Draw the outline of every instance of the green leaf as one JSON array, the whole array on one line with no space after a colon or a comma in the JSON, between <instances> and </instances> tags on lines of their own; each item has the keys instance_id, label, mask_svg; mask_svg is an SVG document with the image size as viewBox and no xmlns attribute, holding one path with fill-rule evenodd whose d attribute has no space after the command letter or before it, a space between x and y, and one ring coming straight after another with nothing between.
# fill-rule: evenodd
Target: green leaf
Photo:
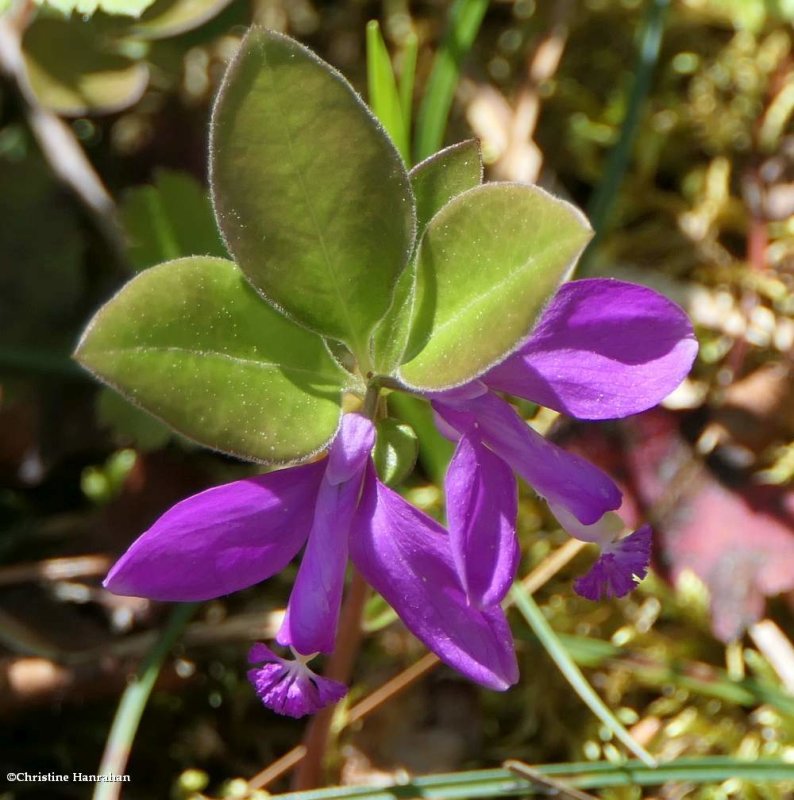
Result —
<instances>
[{"instance_id":1,"label":"green leaf","mask_svg":"<svg viewBox=\"0 0 794 800\"><path fill-rule=\"evenodd\" d=\"M153 185L135 187L125 194L120 210L123 225L127 234L130 260L135 268L140 269L180 257L198 254L225 257L226 253L218 232L208 194L204 187L189 174L166 170L157 170Z\"/></svg>"},{"instance_id":2,"label":"green leaf","mask_svg":"<svg viewBox=\"0 0 794 800\"><path fill-rule=\"evenodd\" d=\"M155 0L132 27L131 33L140 38L153 40L167 38L193 30L216 16L230 4L231 0Z\"/></svg>"},{"instance_id":3,"label":"green leaf","mask_svg":"<svg viewBox=\"0 0 794 800\"><path fill-rule=\"evenodd\" d=\"M399 277L395 286L392 303L386 315L375 330L372 341L374 371L382 375L392 375L404 359L410 333L415 294L416 272L415 262L407 266Z\"/></svg>"},{"instance_id":4,"label":"green leaf","mask_svg":"<svg viewBox=\"0 0 794 800\"><path fill-rule=\"evenodd\" d=\"M440 151L413 168L409 174L416 201L417 221L417 238L421 237L430 219L455 196L480 184L484 175L479 142L473 139L459 143ZM376 330L373 341L374 363L376 370L384 374L392 374L403 361L410 332L415 295L416 271L416 262L412 261L398 279L390 309Z\"/></svg>"},{"instance_id":5,"label":"green leaf","mask_svg":"<svg viewBox=\"0 0 794 800\"><path fill-rule=\"evenodd\" d=\"M398 83L398 88L402 113L409 145L411 136L412 124L413 98L418 52L418 38L412 30L406 36L403 43L402 62ZM405 162L410 164L410 152Z\"/></svg>"},{"instance_id":6,"label":"green leaf","mask_svg":"<svg viewBox=\"0 0 794 800\"><path fill-rule=\"evenodd\" d=\"M410 425L388 418L380 420L377 424L377 438L373 456L374 462L379 476L383 483L391 487L398 486L412 471L416 461L418 450L418 442L416 434Z\"/></svg>"},{"instance_id":7,"label":"green leaf","mask_svg":"<svg viewBox=\"0 0 794 800\"><path fill-rule=\"evenodd\" d=\"M207 257L192 257L169 262L145 271L132 280L96 314L79 343L75 357L96 376L187 437L212 448L238 456L266 462L285 462L301 459L321 449L333 435L338 424L344 374L329 355L320 338L288 321L260 299L233 262Z\"/></svg>"},{"instance_id":8,"label":"green leaf","mask_svg":"<svg viewBox=\"0 0 794 800\"><path fill-rule=\"evenodd\" d=\"M40 103L61 114L75 116L91 113L110 113L122 110L133 104L141 97L148 83L149 75L147 64L113 51L96 26L85 22L79 16L68 19L38 16L26 31L23 41L23 50L29 87Z\"/></svg>"},{"instance_id":9,"label":"green leaf","mask_svg":"<svg viewBox=\"0 0 794 800\"><path fill-rule=\"evenodd\" d=\"M367 367L369 334L389 308L395 280L406 265L413 243L415 225L414 202L404 164L393 144L342 75L290 38L256 27L250 29L227 73L214 110L211 149L211 184L220 225L233 256L254 285L270 300L297 321L325 335L344 341Z\"/></svg>"},{"instance_id":10,"label":"green leaf","mask_svg":"<svg viewBox=\"0 0 794 800\"><path fill-rule=\"evenodd\" d=\"M409 133L404 120L401 100L388 51L382 37L378 21L371 20L366 27L368 92L370 107L377 118L388 132L406 163L410 160L408 136Z\"/></svg>"},{"instance_id":11,"label":"green leaf","mask_svg":"<svg viewBox=\"0 0 794 800\"><path fill-rule=\"evenodd\" d=\"M416 198L417 230L420 237L432 217L437 213L452 199L465 191L481 184L483 177L483 165L479 142L475 139L470 139L448 147L436 153L415 166L409 173L411 184Z\"/></svg>"},{"instance_id":12,"label":"green leaf","mask_svg":"<svg viewBox=\"0 0 794 800\"><path fill-rule=\"evenodd\" d=\"M119 15L139 17L155 0L34 0L39 5L52 8L67 16L73 13L77 14L84 18L99 11L112 15Z\"/></svg>"},{"instance_id":13,"label":"green leaf","mask_svg":"<svg viewBox=\"0 0 794 800\"><path fill-rule=\"evenodd\" d=\"M425 390L441 390L470 381L509 354L527 336L543 306L570 271L592 233L586 219L574 206L531 185L490 183L470 190L453 199L430 221L417 254L417 295L408 350L409 361L400 368L398 375L409 387Z\"/></svg>"}]
</instances>

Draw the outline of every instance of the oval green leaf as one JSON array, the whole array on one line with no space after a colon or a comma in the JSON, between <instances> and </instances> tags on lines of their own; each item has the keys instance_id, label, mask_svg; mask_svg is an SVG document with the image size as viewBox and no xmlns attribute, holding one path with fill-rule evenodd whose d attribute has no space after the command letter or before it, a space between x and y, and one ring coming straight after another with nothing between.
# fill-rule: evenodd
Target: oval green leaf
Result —
<instances>
[{"instance_id":1,"label":"oval green leaf","mask_svg":"<svg viewBox=\"0 0 794 800\"><path fill-rule=\"evenodd\" d=\"M97 313L80 341L75 356L79 362L107 384L184 435L204 445L237 456L263 462L280 463L302 459L321 449L334 436L341 411L341 391L345 378L318 337L286 319L263 302L231 261L208 257L191 257L168 262L140 273Z\"/></svg>"},{"instance_id":2,"label":"oval green leaf","mask_svg":"<svg viewBox=\"0 0 794 800\"><path fill-rule=\"evenodd\" d=\"M509 354L528 335L541 309L572 269L592 233L584 215L572 205L534 186L493 183L474 188L453 199L429 222L417 255L417 292L408 351L410 359L398 370L398 376L411 388L440 391L472 380Z\"/></svg>"},{"instance_id":3,"label":"oval green leaf","mask_svg":"<svg viewBox=\"0 0 794 800\"><path fill-rule=\"evenodd\" d=\"M79 17L68 19L40 16L27 29L23 42L28 88L40 103L60 114L72 116L94 113L111 113L125 109L135 103L145 91L149 78L147 64L108 50L97 26L85 22Z\"/></svg>"},{"instance_id":4,"label":"oval green leaf","mask_svg":"<svg viewBox=\"0 0 794 800\"><path fill-rule=\"evenodd\" d=\"M139 17L155 0L35 0L36 4L54 9L66 16L76 14L84 19L98 11L111 15L118 15Z\"/></svg>"},{"instance_id":5,"label":"oval green leaf","mask_svg":"<svg viewBox=\"0 0 794 800\"><path fill-rule=\"evenodd\" d=\"M139 38L152 40L172 37L194 29L216 16L230 4L231 0L155 0L132 26L131 33Z\"/></svg>"},{"instance_id":6,"label":"oval green leaf","mask_svg":"<svg viewBox=\"0 0 794 800\"><path fill-rule=\"evenodd\" d=\"M445 148L414 167L409 174L416 201L417 223L417 235L421 236L431 218L447 203L457 195L480 184L484 175L479 141L472 139ZM374 333L373 344L375 370L383 374L391 374L403 362L409 336L415 292L415 261L401 273L396 285L391 307Z\"/></svg>"},{"instance_id":7,"label":"oval green leaf","mask_svg":"<svg viewBox=\"0 0 794 800\"><path fill-rule=\"evenodd\" d=\"M432 217L437 213L451 200L458 195L481 184L483 177L483 164L479 140L471 139L453 145L441 150L418 164L408 173L416 199L417 227L420 237Z\"/></svg>"},{"instance_id":8,"label":"oval green leaf","mask_svg":"<svg viewBox=\"0 0 794 800\"><path fill-rule=\"evenodd\" d=\"M389 308L395 280L406 265L413 243L415 224L414 203L407 173L393 144L346 80L334 69L289 37L254 27L248 32L227 72L214 109L211 142L211 185L219 224L236 262L265 297L300 323L320 333L346 342L360 358L370 333Z\"/></svg>"}]
</instances>

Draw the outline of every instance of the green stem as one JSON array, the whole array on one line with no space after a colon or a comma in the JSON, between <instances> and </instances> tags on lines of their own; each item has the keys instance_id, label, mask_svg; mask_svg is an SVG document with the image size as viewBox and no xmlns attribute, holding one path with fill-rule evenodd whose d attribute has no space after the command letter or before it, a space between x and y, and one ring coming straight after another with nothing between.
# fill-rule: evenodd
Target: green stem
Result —
<instances>
[{"instance_id":1,"label":"green stem","mask_svg":"<svg viewBox=\"0 0 794 800\"><path fill-rule=\"evenodd\" d=\"M580 263L579 275L585 275L598 242L603 234L626 172L646 100L650 90L653 73L657 63L664 29L665 14L670 0L650 0L643 22L638 56L634 71L635 79L628 98L626 114L622 124L618 140L608 157L603 176L588 205L587 213L595 233Z\"/></svg>"},{"instance_id":2,"label":"green stem","mask_svg":"<svg viewBox=\"0 0 794 800\"><path fill-rule=\"evenodd\" d=\"M375 420L377 415L380 396L380 385L374 381L368 385L362 408L362 414L372 420Z\"/></svg>"},{"instance_id":3,"label":"green stem","mask_svg":"<svg viewBox=\"0 0 794 800\"><path fill-rule=\"evenodd\" d=\"M553 630L533 598L518 584L514 584L510 594L517 607L541 643L562 673L580 697L604 726L636 756L650 767L656 767L658 762L631 735L617 719L593 689Z\"/></svg>"},{"instance_id":4,"label":"green stem","mask_svg":"<svg viewBox=\"0 0 794 800\"><path fill-rule=\"evenodd\" d=\"M99 775L119 775L124 774L141 718L165 657L178 639L199 604L188 603L178 605L172 610L165 628L138 669L135 677L125 690L118 707L109 733L99 768ZM115 800L121 791L122 783L101 782L96 784L92 800Z\"/></svg>"}]
</instances>

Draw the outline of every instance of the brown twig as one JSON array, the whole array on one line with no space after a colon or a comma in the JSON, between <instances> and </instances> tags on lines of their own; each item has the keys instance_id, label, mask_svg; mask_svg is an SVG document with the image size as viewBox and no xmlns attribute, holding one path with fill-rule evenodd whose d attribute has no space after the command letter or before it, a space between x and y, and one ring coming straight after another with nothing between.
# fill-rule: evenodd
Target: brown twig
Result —
<instances>
[{"instance_id":1,"label":"brown twig","mask_svg":"<svg viewBox=\"0 0 794 800\"><path fill-rule=\"evenodd\" d=\"M294 748L273 762L267 767L249 780L247 788L249 794L257 790L265 787L287 773L303 760L306 754L306 747L302 744Z\"/></svg>"},{"instance_id":2,"label":"brown twig","mask_svg":"<svg viewBox=\"0 0 794 800\"><path fill-rule=\"evenodd\" d=\"M77 652L62 651L53 643L0 609L0 641L20 656L0 659L0 713L33 705L82 699L87 696L101 696L115 692L124 685L130 661L139 659L152 648L160 633L157 629L131 635ZM215 623L198 620L189 624L181 641L186 649L226 642L245 642L273 638L280 626L284 612L276 611L263 616L261 612L240 614Z\"/></svg>"},{"instance_id":3,"label":"brown twig","mask_svg":"<svg viewBox=\"0 0 794 800\"><path fill-rule=\"evenodd\" d=\"M374 691L350 709L347 716L346 723L350 725L365 717L399 694L436 667L440 662L439 658L433 653L426 653L420 660L401 672Z\"/></svg>"},{"instance_id":4,"label":"brown twig","mask_svg":"<svg viewBox=\"0 0 794 800\"><path fill-rule=\"evenodd\" d=\"M0 586L5 586L28 582L68 580L80 577L94 577L104 575L112 563L112 559L105 555L84 555L47 559L33 563L13 565L0 569Z\"/></svg>"},{"instance_id":5,"label":"brown twig","mask_svg":"<svg viewBox=\"0 0 794 800\"><path fill-rule=\"evenodd\" d=\"M544 775L535 769L521 761L510 759L503 763L503 767L531 783L540 789L538 793L549 794L561 800L598 800L595 796L581 791L558 780Z\"/></svg>"},{"instance_id":6,"label":"brown twig","mask_svg":"<svg viewBox=\"0 0 794 800\"><path fill-rule=\"evenodd\" d=\"M83 650L64 650L9 613L0 609L0 642L16 653L26 656L38 656L62 665L80 666L94 663L140 657L150 649L158 635L158 630L149 630L127 636ZM181 640L186 647L212 645L223 642L247 642L272 638L279 629L284 612L278 609L263 616L260 611L236 615L218 623L198 621L189 624Z\"/></svg>"}]
</instances>

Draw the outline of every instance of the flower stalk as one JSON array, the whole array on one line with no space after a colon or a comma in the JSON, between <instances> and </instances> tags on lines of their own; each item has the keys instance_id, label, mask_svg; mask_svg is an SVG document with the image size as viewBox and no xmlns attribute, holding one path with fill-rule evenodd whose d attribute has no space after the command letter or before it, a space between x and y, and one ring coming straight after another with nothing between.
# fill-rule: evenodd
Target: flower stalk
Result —
<instances>
[{"instance_id":1,"label":"flower stalk","mask_svg":"<svg viewBox=\"0 0 794 800\"><path fill-rule=\"evenodd\" d=\"M366 582L354 568L341 613L336 648L326 662L325 677L347 684L350 680L363 638L362 622L363 612L369 592ZM337 706L327 706L319 711L311 720L307 726L302 743L306 749L305 756L298 766L293 776L292 789L298 791L314 788L320 785L334 717Z\"/></svg>"}]
</instances>

